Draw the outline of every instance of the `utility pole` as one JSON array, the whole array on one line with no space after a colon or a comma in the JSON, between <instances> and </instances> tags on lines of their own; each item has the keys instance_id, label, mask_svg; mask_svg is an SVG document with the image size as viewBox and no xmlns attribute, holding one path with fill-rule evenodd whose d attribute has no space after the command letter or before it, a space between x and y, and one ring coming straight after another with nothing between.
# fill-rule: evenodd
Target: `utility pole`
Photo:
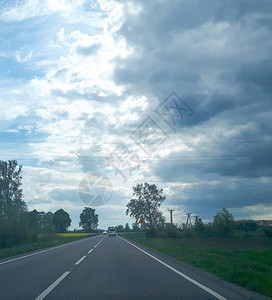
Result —
<instances>
[{"instance_id":1,"label":"utility pole","mask_svg":"<svg viewBox=\"0 0 272 300\"><path fill-rule=\"evenodd\" d=\"M168 210L170 213L170 223L173 224L173 219L172 215L175 210L173 209L168 209Z\"/></svg>"},{"instance_id":2,"label":"utility pole","mask_svg":"<svg viewBox=\"0 0 272 300\"><path fill-rule=\"evenodd\" d=\"M186 213L187 217L186 224L186 228L191 227L192 227L191 218L192 217L190 217L192 213Z\"/></svg>"}]
</instances>

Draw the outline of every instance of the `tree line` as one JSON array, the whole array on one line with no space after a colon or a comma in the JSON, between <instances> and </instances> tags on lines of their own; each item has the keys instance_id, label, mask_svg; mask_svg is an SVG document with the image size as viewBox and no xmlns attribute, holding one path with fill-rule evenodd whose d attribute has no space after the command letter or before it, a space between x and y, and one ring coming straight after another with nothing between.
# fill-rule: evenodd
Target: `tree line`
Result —
<instances>
[{"instance_id":1,"label":"tree line","mask_svg":"<svg viewBox=\"0 0 272 300\"><path fill-rule=\"evenodd\" d=\"M4 248L25 243L36 241L39 235L41 235L48 238L54 234L60 232L66 232L71 224L71 219L69 214L61 208L53 213L51 212L37 211L36 209L29 211L27 206L23 199L22 182L22 165L18 165L17 160L1 161L0 159L0 247ZM88 232L97 228L98 222L98 216L93 208L85 207L80 216L80 221L79 226Z\"/></svg>"},{"instance_id":2,"label":"tree line","mask_svg":"<svg viewBox=\"0 0 272 300\"><path fill-rule=\"evenodd\" d=\"M159 209L165 198L163 193L163 189L159 189L155 184L149 184L146 182L137 185L133 187L133 197L127 204L126 214L135 219L135 224L140 224L141 228L146 231L147 235L151 237L167 237L190 236L221 237L232 237L234 233L234 230L242 230L246 232L255 231L260 228L262 233L263 234L268 237L272 237L272 221L235 220L232 214L225 208L217 212L213 219L213 221L205 225L200 217L195 218L195 223L190 226L183 224L179 227L173 224L166 223L161 211Z\"/></svg>"}]
</instances>

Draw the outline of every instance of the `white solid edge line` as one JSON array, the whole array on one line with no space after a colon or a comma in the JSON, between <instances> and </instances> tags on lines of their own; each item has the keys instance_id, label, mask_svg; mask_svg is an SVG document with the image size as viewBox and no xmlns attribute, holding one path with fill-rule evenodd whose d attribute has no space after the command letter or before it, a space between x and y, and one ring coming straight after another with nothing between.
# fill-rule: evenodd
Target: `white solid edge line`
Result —
<instances>
[{"instance_id":1,"label":"white solid edge line","mask_svg":"<svg viewBox=\"0 0 272 300\"><path fill-rule=\"evenodd\" d=\"M68 243L61 245L51 248L47 249L37 252L23 256L9 260L2 262L0 262L0 265L3 264L9 263L14 261L26 258L32 256L36 255L50 251L66 246L74 244L82 241L82 238L81 240L73 241L75 242Z\"/></svg>"},{"instance_id":2,"label":"white solid edge line","mask_svg":"<svg viewBox=\"0 0 272 300\"><path fill-rule=\"evenodd\" d=\"M86 255L83 256L83 257L78 260L75 264L76 265L80 264L86 257Z\"/></svg>"},{"instance_id":3,"label":"white solid edge line","mask_svg":"<svg viewBox=\"0 0 272 300\"><path fill-rule=\"evenodd\" d=\"M205 286L188 276L181 272L169 265L152 255L140 248L132 243L121 237L120 238L134 247L141 251L155 260L171 270L182 277L186 279L200 288L204 290L215 297L220 300L227 300L226 298L215 292L209 288Z\"/></svg>"},{"instance_id":4,"label":"white solid edge line","mask_svg":"<svg viewBox=\"0 0 272 300\"><path fill-rule=\"evenodd\" d=\"M42 293L36 298L34 299L37 300L41 300L45 298L61 281L71 272L66 272L61 276L52 284Z\"/></svg>"}]
</instances>

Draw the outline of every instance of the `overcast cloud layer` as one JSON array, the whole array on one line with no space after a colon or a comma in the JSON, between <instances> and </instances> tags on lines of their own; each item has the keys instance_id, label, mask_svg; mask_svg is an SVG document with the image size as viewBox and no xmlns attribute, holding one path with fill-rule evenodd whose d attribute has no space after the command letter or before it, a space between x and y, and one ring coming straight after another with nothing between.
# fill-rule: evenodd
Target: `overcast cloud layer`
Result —
<instances>
[{"instance_id":1,"label":"overcast cloud layer","mask_svg":"<svg viewBox=\"0 0 272 300\"><path fill-rule=\"evenodd\" d=\"M272 219L272 139L271 134L272 100L272 2L247 0L220 1L210 0L204 1L110 1L100 0L92 1L50 0L42 1L30 0L26 1L2 1L0 5L0 106L0 146L1 160L16 159L24 166L23 190L29 209L52 211L62 208L69 212L73 220L72 229L78 227L79 215L85 205L96 206L101 228L133 221L125 215L125 205L132 196L132 186L141 182L155 183L164 190L167 197L162 209L168 222L168 208L175 209L174 222L180 224L185 221L184 213L191 212L209 222L221 207L227 207L237 219ZM92 196L100 193L101 197L92 202Z\"/></svg>"}]
</instances>

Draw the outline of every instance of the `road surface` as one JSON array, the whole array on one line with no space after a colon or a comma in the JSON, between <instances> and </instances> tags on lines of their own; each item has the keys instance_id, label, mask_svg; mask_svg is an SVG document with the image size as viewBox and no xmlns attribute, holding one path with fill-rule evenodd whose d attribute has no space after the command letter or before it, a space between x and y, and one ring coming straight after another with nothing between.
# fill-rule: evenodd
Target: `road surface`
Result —
<instances>
[{"instance_id":1,"label":"road surface","mask_svg":"<svg viewBox=\"0 0 272 300\"><path fill-rule=\"evenodd\" d=\"M157 252L135 244L120 237L111 237L99 235L56 247L28 254L0 260L0 299L38 299L124 299L128 300L139 299L247 299L254 299L254 293L249 296L238 289L232 289L231 285L201 271L197 271L193 268Z\"/></svg>"}]
</instances>

